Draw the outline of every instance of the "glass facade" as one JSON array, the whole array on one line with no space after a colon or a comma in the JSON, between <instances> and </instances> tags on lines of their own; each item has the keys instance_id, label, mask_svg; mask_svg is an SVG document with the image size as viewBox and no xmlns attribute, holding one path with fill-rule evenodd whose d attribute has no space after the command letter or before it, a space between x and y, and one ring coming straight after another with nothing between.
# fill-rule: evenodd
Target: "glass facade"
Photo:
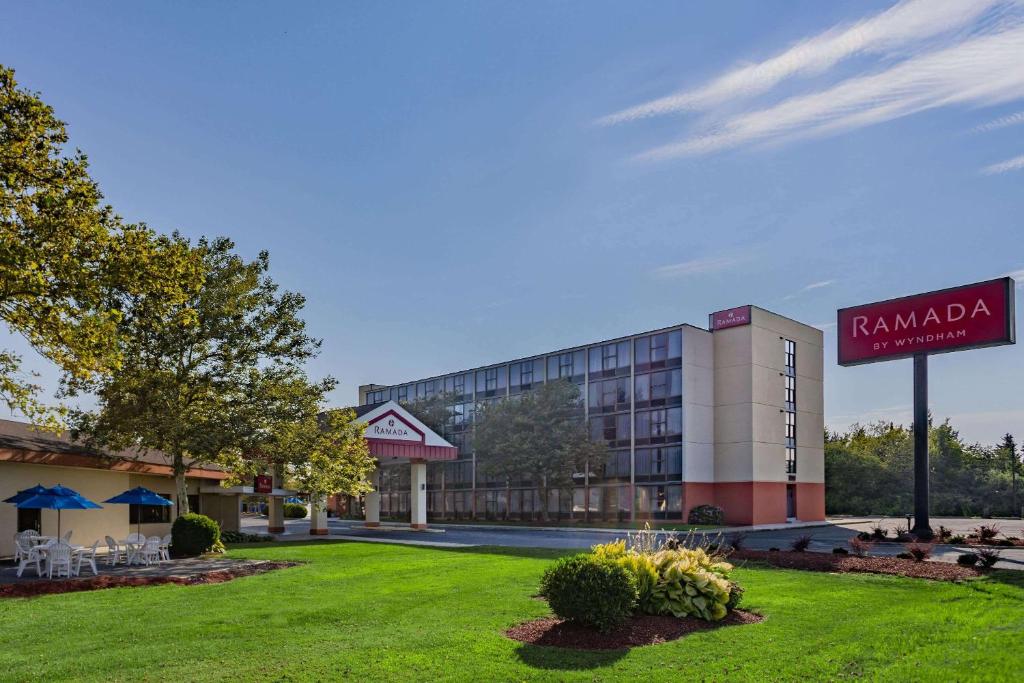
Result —
<instances>
[{"instance_id":1,"label":"glass facade","mask_svg":"<svg viewBox=\"0 0 1024 683\"><path fill-rule=\"evenodd\" d=\"M452 397L449 418L442 435L460 450L458 461L428 464L427 488L428 519L538 519L544 505L550 518L611 521L635 519L679 519L683 510L682 489L682 329L677 327L429 379L387 387L374 387L365 393L364 403L421 400L442 392ZM551 492L548 501L541 501L536 491L520 482L485 476L484 469L478 467L472 444L474 417L479 407L493 401L508 400L559 378L578 385L592 437L606 442L611 452L606 463L577 474L573 491ZM408 466L383 467L380 482L382 518L407 519L409 502Z\"/></svg>"},{"instance_id":2,"label":"glass facade","mask_svg":"<svg viewBox=\"0 0 1024 683\"><path fill-rule=\"evenodd\" d=\"M784 414L785 436L785 462L786 472L790 480L794 480L797 470L796 415L796 374L795 370L796 356L795 342L784 338Z\"/></svg>"}]
</instances>

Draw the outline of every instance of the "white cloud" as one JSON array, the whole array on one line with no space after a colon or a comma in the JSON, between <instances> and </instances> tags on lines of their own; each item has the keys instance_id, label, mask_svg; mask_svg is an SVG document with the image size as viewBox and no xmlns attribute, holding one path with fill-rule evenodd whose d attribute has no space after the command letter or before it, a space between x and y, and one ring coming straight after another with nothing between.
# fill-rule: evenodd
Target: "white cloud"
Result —
<instances>
[{"instance_id":1,"label":"white cloud","mask_svg":"<svg viewBox=\"0 0 1024 683\"><path fill-rule=\"evenodd\" d=\"M783 300L791 300L803 293L830 286L835 283L835 280L826 280L824 281L815 282L805 286L795 293L783 297Z\"/></svg>"},{"instance_id":2,"label":"white cloud","mask_svg":"<svg viewBox=\"0 0 1024 683\"><path fill-rule=\"evenodd\" d=\"M790 77L823 73L843 60L862 54L887 54L934 37L967 27L995 7L1008 7L1016 0L905 0L885 11L851 25L834 27L816 36L799 42L783 52L765 61L736 68L700 87L643 103L602 118L599 123L612 124L688 110L703 110L730 100L763 94Z\"/></svg>"},{"instance_id":3,"label":"white cloud","mask_svg":"<svg viewBox=\"0 0 1024 683\"><path fill-rule=\"evenodd\" d=\"M724 271L732 268L743 262L744 258L732 256L725 256L721 257L709 257L694 259L678 263L658 267L653 270L655 276L661 278L678 278Z\"/></svg>"},{"instance_id":4,"label":"white cloud","mask_svg":"<svg viewBox=\"0 0 1024 683\"><path fill-rule=\"evenodd\" d=\"M880 73L851 78L823 91L790 98L774 106L733 117L705 134L653 149L640 155L639 159L658 160L702 154L760 141L826 135L879 123L938 107L956 105L982 106L1003 103L1024 97L1024 69L1020 66L1024 47L1024 23L1019 21L996 33L975 37L950 47L910 58ZM1010 160L988 172L1003 172L1017 167L1004 165L1020 160Z\"/></svg>"},{"instance_id":5,"label":"white cloud","mask_svg":"<svg viewBox=\"0 0 1024 683\"><path fill-rule=\"evenodd\" d=\"M977 133L986 132L1024 123L1024 110L1010 115L1004 116L980 125L971 130Z\"/></svg>"},{"instance_id":6,"label":"white cloud","mask_svg":"<svg viewBox=\"0 0 1024 683\"><path fill-rule=\"evenodd\" d=\"M1024 169L1024 154L995 164L984 167L980 172L986 175L991 175L1020 170Z\"/></svg>"}]
</instances>

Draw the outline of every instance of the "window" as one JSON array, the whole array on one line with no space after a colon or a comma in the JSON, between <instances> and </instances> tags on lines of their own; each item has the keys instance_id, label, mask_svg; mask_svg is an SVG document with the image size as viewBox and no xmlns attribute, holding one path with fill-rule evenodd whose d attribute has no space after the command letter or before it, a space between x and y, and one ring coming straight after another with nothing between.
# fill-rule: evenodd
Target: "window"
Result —
<instances>
[{"instance_id":1,"label":"window","mask_svg":"<svg viewBox=\"0 0 1024 683\"><path fill-rule=\"evenodd\" d=\"M594 440L603 440L614 446L628 445L630 440L630 416L625 414L594 417L590 421L591 429L591 435Z\"/></svg>"},{"instance_id":2,"label":"window","mask_svg":"<svg viewBox=\"0 0 1024 683\"><path fill-rule=\"evenodd\" d=\"M786 474L795 474L797 470L796 467L796 449L791 447L786 447Z\"/></svg>"},{"instance_id":3,"label":"window","mask_svg":"<svg viewBox=\"0 0 1024 683\"><path fill-rule=\"evenodd\" d=\"M638 407L673 404L677 405L681 403L681 370L673 369L636 376L634 381L635 389L635 399Z\"/></svg>"},{"instance_id":4,"label":"window","mask_svg":"<svg viewBox=\"0 0 1024 683\"><path fill-rule=\"evenodd\" d=\"M590 348L589 351L589 372L592 377L599 377L614 376L618 374L628 373L630 365L629 360L629 341L623 341Z\"/></svg>"},{"instance_id":5,"label":"window","mask_svg":"<svg viewBox=\"0 0 1024 683\"><path fill-rule=\"evenodd\" d=\"M636 443L641 445L672 442L681 440L682 426L682 417L681 408L676 407L645 411L636 413Z\"/></svg>"},{"instance_id":6,"label":"window","mask_svg":"<svg viewBox=\"0 0 1024 683\"><path fill-rule=\"evenodd\" d=\"M630 397L629 392L629 381L627 377L599 381L590 381L589 386L589 410L593 413L612 412L618 410L628 410Z\"/></svg>"},{"instance_id":7,"label":"window","mask_svg":"<svg viewBox=\"0 0 1024 683\"><path fill-rule=\"evenodd\" d=\"M791 340L785 339L784 342L784 364L787 374L795 374L795 342Z\"/></svg>"},{"instance_id":8,"label":"window","mask_svg":"<svg viewBox=\"0 0 1024 683\"><path fill-rule=\"evenodd\" d=\"M605 462L603 470L603 477L606 479L619 479L629 481L631 474L631 455L629 450L611 451ZM596 473L591 473L593 478Z\"/></svg>"},{"instance_id":9,"label":"window","mask_svg":"<svg viewBox=\"0 0 1024 683\"><path fill-rule=\"evenodd\" d=\"M646 448L636 450L636 457L635 474L637 481L677 480L681 479L682 465L682 447L674 447Z\"/></svg>"},{"instance_id":10,"label":"window","mask_svg":"<svg viewBox=\"0 0 1024 683\"><path fill-rule=\"evenodd\" d=\"M680 518L682 510L682 489L679 484L663 486L636 486L636 511L638 516L657 519Z\"/></svg>"},{"instance_id":11,"label":"window","mask_svg":"<svg viewBox=\"0 0 1024 683\"><path fill-rule=\"evenodd\" d=\"M582 379L584 374L584 352L581 350L557 354L548 357L548 379L551 380L563 378L567 379L578 380Z\"/></svg>"},{"instance_id":12,"label":"window","mask_svg":"<svg viewBox=\"0 0 1024 683\"><path fill-rule=\"evenodd\" d=\"M491 397L505 394L507 379L507 369L505 365L500 367L484 369L476 371L476 392L478 397Z\"/></svg>"},{"instance_id":13,"label":"window","mask_svg":"<svg viewBox=\"0 0 1024 683\"><path fill-rule=\"evenodd\" d=\"M129 505L129 520L130 524L149 523L169 523L171 520L171 512L172 506L160 506L138 505ZM173 500L170 494L157 494L169 501Z\"/></svg>"},{"instance_id":14,"label":"window","mask_svg":"<svg viewBox=\"0 0 1024 683\"><path fill-rule=\"evenodd\" d=\"M510 393L517 393L528 390L544 382L544 363L542 359L536 359L512 364L510 367Z\"/></svg>"},{"instance_id":15,"label":"window","mask_svg":"<svg viewBox=\"0 0 1024 683\"><path fill-rule=\"evenodd\" d=\"M472 395L473 387L471 381L467 383L467 375L463 374L459 374L444 378L444 392L450 394L457 399L461 398L467 395Z\"/></svg>"},{"instance_id":16,"label":"window","mask_svg":"<svg viewBox=\"0 0 1024 683\"><path fill-rule=\"evenodd\" d=\"M795 410L795 386L796 378L790 375L785 375L784 380L785 385L784 392L784 398L785 408L787 411L791 411Z\"/></svg>"},{"instance_id":17,"label":"window","mask_svg":"<svg viewBox=\"0 0 1024 683\"><path fill-rule=\"evenodd\" d=\"M409 392L410 386L407 385L398 387L398 391L397 402L408 402L409 398Z\"/></svg>"},{"instance_id":18,"label":"window","mask_svg":"<svg viewBox=\"0 0 1024 683\"><path fill-rule=\"evenodd\" d=\"M681 365L681 331L673 329L673 331L635 338L635 359L637 371L643 371Z\"/></svg>"},{"instance_id":19,"label":"window","mask_svg":"<svg viewBox=\"0 0 1024 683\"><path fill-rule=\"evenodd\" d=\"M795 364L795 342L788 339L783 339L784 363L784 418L785 440L785 465L787 474L792 475L796 474L796 440L797 436L796 425L796 387Z\"/></svg>"},{"instance_id":20,"label":"window","mask_svg":"<svg viewBox=\"0 0 1024 683\"><path fill-rule=\"evenodd\" d=\"M784 412L785 420L785 437L787 447L796 447L796 412L786 411Z\"/></svg>"}]
</instances>

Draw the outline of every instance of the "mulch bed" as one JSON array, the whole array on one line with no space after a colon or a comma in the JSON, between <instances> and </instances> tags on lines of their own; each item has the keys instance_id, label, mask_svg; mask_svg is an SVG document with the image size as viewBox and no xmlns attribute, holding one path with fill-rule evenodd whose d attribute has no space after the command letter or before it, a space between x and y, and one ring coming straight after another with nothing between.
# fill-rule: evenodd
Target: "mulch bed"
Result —
<instances>
[{"instance_id":1,"label":"mulch bed","mask_svg":"<svg viewBox=\"0 0 1024 683\"><path fill-rule=\"evenodd\" d=\"M913 560L890 557L861 557L810 552L792 552L739 550L730 554L729 561L735 563L744 560L762 561L780 568L842 573L856 572L886 574L946 581L957 581L974 578L985 574L984 570L945 562L931 561L917 562Z\"/></svg>"},{"instance_id":2,"label":"mulch bed","mask_svg":"<svg viewBox=\"0 0 1024 683\"><path fill-rule=\"evenodd\" d=\"M298 565L294 562L266 562L246 564L238 567L214 571L187 577L177 576L154 576L150 577L101 575L93 577L65 580L24 582L0 585L0 598L21 597L33 597L41 595L96 590L111 588L169 584L190 585L221 583L245 576L254 575Z\"/></svg>"},{"instance_id":3,"label":"mulch bed","mask_svg":"<svg viewBox=\"0 0 1024 683\"><path fill-rule=\"evenodd\" d=\"M716 629L721 627L756 623L764 620L762 616L741 610L733 610L724 619L714 622L689 617L681 619L669 616L635 615L631 617L624 625L605 635L591 628L553 617L542 618L520 624L505 632L509 638L534 645L584 650L615 650L661 643L677 639L691 633Z\"/></svg>"}]
</instances>

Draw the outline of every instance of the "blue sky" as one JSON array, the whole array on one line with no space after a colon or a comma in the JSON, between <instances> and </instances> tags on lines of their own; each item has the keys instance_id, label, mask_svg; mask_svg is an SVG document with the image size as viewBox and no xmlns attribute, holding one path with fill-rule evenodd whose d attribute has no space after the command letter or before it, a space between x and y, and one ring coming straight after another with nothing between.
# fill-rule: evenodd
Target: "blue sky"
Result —
<instances>
[{"instance_id":1,"label":"blue sky","mask_svg":"<svg viewBox=\"0 0 1024 683\"><path fill-rule=\"evenodd\" d=\"M353 403L359 383L390 383L677 323L706 324L708 312L749 302L825 328L827 423L834 427L880 418L910 421L911 369L908 360L846 369L834 365L836 308L1018 272L1024 282L1024 7L1013 1L815 2L587 2L295 3L20 3L7 9L0 27L0 60L58 110L113 206L127 218L191 236L228 234L246 256L268 248L276 280L308 297L307 320L325 344L312 372L337 376L336 405ZM932 364L932 410L949 417L973 440L993 441L1008 430L1024 438L1024 350L1008 347L934 357ZM54 373L42 360L25 355L52 388Z\"/></svg>"}]
</instances>

